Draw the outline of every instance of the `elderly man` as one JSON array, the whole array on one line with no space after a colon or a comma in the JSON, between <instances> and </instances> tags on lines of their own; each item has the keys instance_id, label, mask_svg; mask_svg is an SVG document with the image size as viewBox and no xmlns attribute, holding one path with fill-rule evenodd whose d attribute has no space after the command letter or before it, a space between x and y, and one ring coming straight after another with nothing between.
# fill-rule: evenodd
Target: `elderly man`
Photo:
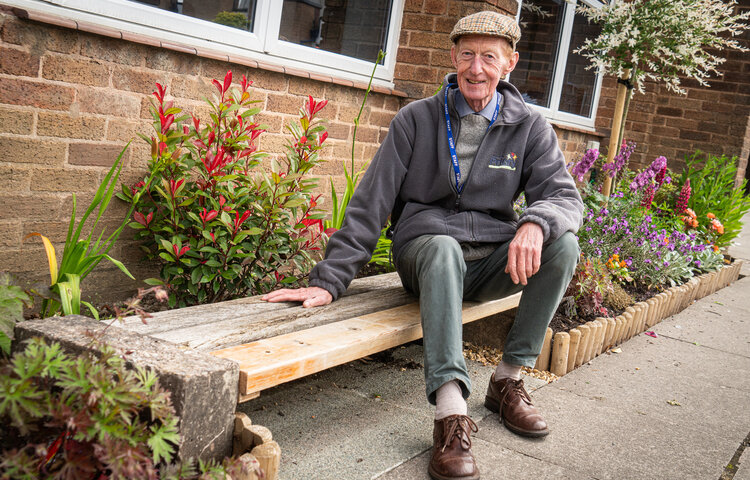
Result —
<instances>
[{"instance_id":1,"label":"elderly man","mask_svg":"<svg viewBox=\"0 0 750 480\"><path fill-rule=\"evenodd\" d=\"M479 479L479 473L470 450L470 436L478 427L466 414L471 385L462 353L462 300L492 300L523 290L518 312L506 342L503 357L489 381L485 404L511 432L538 438L548 434L547 424L533 405L520 377L521 366L533 366L542 346L545 331L573 273L579 253L574 233L581 224L582 201L568 172L553 129L540 114L529 109L514 86L502 80L514 69L519 57L515 49L521 31L513 18L487 10L459 19L451 34L451 58L457 73L447 75L438 95L408 104L393 119L388 134L371 163L347 209L344 227L330 238L325 258L312 270L309 288L276 291L264 296L267 301L302 301L305 308L327 304L342 294L361 266L368 261L389 214L395 226L393 237L394 262L405 287L419 297L423 330L426 391L428 401L436 406L433 436L434 448L428 472L433 479ZM529 207L519 217L512 206L522 191Z\"/></svg>"}]
</instances>

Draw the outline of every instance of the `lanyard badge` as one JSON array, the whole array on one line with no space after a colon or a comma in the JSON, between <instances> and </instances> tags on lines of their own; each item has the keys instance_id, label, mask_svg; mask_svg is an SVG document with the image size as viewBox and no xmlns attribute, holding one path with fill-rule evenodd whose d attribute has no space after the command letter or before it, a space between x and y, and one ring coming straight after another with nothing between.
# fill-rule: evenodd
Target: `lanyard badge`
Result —
<instances>
[{"instance_id":1,"label":"lanyard badge","mask_svg":"<svg viewBox=\"0 0 750 480\"><path fill-rule=\"evenodd\" d=\"M456 86L456 84L448 84L445 89L444 114L445 114L448 144L454 171L457 193L461 193L464 185L461 184L461 173L455 147L455 142L452 130L448 105L448 92L450 88ZM487 132L497 118L501 106L498 98L492 118L485 132Z\"/></svg>"}]
</instances>

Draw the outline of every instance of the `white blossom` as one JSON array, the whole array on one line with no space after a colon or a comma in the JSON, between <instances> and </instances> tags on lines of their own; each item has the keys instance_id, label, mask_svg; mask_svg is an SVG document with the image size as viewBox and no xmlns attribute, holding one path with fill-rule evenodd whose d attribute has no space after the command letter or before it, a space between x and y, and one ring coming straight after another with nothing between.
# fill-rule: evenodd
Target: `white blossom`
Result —
<instances>
[{"instance_id":1,"label":"white blossom","mask_svg":"<svg viewBox=\"0 0 750 480\"><path fill-rule=\"evenodd\" d=\"M665 83L667 88L681 94L687 93L681 86L680 77L694 78L701 85L708 86L706 79L718 73L717 68L725 59L712 53L726 49L749 51L734 38L750 27L745 21L750 17L750 12L735 14L736 0L629 0L607 5L599 9L581 5L577 9L592 22L600 24L602 28L601 34L595 39L587 39L576 52L588 58L592 63L589 68L621 77L625 70L631 69L630 80L639 92L643 93L646 79Z\"/></svg>"}]
</instances>

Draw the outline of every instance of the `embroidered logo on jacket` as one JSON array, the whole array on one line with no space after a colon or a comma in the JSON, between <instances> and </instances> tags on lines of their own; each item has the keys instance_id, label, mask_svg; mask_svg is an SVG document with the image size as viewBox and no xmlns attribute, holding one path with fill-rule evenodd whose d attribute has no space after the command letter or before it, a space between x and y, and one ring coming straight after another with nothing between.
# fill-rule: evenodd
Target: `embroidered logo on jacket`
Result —
<instances>
[{"instance_id":1,"label":"embroidered logo on jacket","mask_svg":"<svg viewBox=\"0 0 750 480\"><path fill-rule=\"evenodd\" d=\"M502 156L491 156L489 163L489 168L515 170L516 168L517 155L512 152Z\"/></svg>"}]
</instances>

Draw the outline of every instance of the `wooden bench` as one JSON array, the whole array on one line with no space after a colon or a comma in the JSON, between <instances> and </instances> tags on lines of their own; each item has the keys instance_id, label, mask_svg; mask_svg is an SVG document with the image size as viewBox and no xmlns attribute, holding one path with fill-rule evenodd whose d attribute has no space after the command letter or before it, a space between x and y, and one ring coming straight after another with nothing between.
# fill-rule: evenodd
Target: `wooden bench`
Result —
<instances>
[{"instance_id":1,"label":"wooden bench","mask_svg":"<svg viewBox=\"0 0 750 480\"><path fill-rule=\"evenodd\" d=\"M312 309L304 309L297 303L283 303L271 304L254 297L157 313L145 325L139 317L127 317L121 327L169 341L187 349L201 350L238 363L240 368L239 403L254 398L263 390L421 338L422 334L418 304L415 298L404 291L397 273L393 273L355 280L340 299L329 305ZM488 302L464 302L462 322L467 323L515 308L520 298L520 293L505 298Z\"/></svg>"}]
</instances>

